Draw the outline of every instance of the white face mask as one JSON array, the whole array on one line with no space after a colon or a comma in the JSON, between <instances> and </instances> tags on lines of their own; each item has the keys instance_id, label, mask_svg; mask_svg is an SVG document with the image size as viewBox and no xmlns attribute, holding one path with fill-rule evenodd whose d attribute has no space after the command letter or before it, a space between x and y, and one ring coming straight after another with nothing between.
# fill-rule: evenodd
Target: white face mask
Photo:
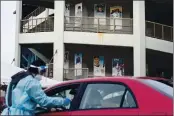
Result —
<instances>
[{"instance_id":1,"label":"white face mask","mask_svg":"<svg viewBox=\"0 0 174 116\"><path fill-rule=\"evenodd\" d=\"M42 76L40 75L36 75L35 78L36 79L39 81L43 80L42 79Z\"/></svg>"}]
</instances>

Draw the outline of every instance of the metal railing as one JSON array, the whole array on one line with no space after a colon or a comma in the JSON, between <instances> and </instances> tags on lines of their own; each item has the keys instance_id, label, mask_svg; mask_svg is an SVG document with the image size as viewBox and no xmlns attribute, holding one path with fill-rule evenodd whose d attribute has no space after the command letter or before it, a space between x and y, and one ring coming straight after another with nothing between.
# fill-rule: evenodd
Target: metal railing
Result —
<instances>
[{"instance_id":1,"label":"metal railing","mask_svg":"<svg viewBox=\"0 0 174 116\"><path fill-rule=\"evenodd\" d=\"M82 32L107 33L129 34L133 34L133 23L132 19L128 18L114 19L116 18L104 18L84 17L67 17L66 15L64 24L65 26L65 31L77 31ZM25 20L21 20L22 29L21 30L22 33L26 33L43 32L47 32L54 31L54 17L48 17L44 18L30 19ZM146 21L146 36L152 37L168 41L173 41L173 27L149 21ZM119 23L123 25L119 25L116 23ZM26 24L23 22L27 21L27 23Z\"/></svg>"},{"instance_id":2,"label":"metal railing","mask_svg":"<svg viewBox=\"0 0 174 116\"><path fill-rule=\"evenodd\" d=\"M162 24L149 21L146 21L146 36L153 37L155 38L164 40L173 42L173 27L172 26L164 25Z\"/></svg>"},{"instance_id":3,"label":"metal railing","mask_svg":"<svg viewBox=\"0 0 174 116\"><path fill-rule=\"evenodd\" d=\"M88 68L82 68L78 69L74 68L70 68L68 69L64 69L64 78L63 76L64 80L72 80L79 79L88 78L88 72L89 72Z\"/></svg>"},{"instance_id":4,"label":"metal railing","mask_svg":"<svg viewBox=\"0 0 174 116\"><path fill-rule=\"evenodd\" d=\"M54 31L54 17L48 17L44 18L30 19L25 20L21 20L21 33L28 33L43 32L49 32ZM24 22L28 21L27 22L27 23Z\"/></svg>"},{"instance_id":5,"label":"metal railing","mask_svg":"<svg viewBox=\"0 0 174 116\"><path fill-rule=\"evenodd\" d=\"M65 16L65 31L75 31L86 32L105 33L112 33L133 34L133 22L132 18L103 18L87 17L83 17Z\"/></svg>"},{"instance_id":6,"label":"metal railing","mask_svg":"<svg viewBox=\"0 0 174 116\"><path fill-rule=\"evenodd\" d=\"M32 16L37 16L42 13L42 12L46 10L47 9L43 7L39 7L33 11L25 17L23 18L24 20L27 19L34 17Z\"/></svg>"},{"instance_id":7,"label":"metal railing","mask_svg":"<svg viewBox=\"0 0 174 116\"><path fill-rule=\"evenodd\" d=\"M46 71L45 77L52 78L53 78L53 63L49 63L51 64L47 64L48 67Z\"/></svg>"},{"instance_id":8,"label":"metal railing","mask_svg":"<svg viewBox=\"0 0 174 116\"><path fill-rule=\"evenodd\" d=\"M34 17L38 16L40 14L47 9L43 7L39 7L36 9L25 17L22 19L27 21L22 22L25 24L28 22L27 19L34 19Z\"/></svg>"},{"instance_id":9,"label":"metal railing","mask_svg":"<svg viewBox=\"0 0 174 116\"><path fill-rule=\"evenodd\" d=\"M88 78L88 74L89 72L88 68L82 68L78 69L72 68L68 68L70 69L63 69L63 79L66 80L73 80L77 79ZM44 76L49 78L53 78L53 72L54 74L53 69L53 63L47 64L48 68L47 67L46 74Z\"/></svg>"}]
</instances>

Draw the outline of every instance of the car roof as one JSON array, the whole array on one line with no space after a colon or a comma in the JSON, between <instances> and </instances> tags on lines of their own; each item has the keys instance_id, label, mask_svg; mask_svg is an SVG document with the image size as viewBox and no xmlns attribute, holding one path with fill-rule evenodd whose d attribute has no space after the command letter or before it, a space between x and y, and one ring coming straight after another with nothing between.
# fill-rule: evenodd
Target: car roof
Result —
<instances>
[{"instance_id":1,"label":"car roof","mask_svg":"<svg viewBox=\"0 0 174 116\"><path fill-rule=\"evenodd\" d=\"M171 79L168 79L160 77L135 77L138 79L145 79L158 80L164 80L165 81L166 80L167 81Z\"/></svg>"},{"instance_id":2,"label":"car roof","mask_svg":"<svg viewBox=\"0 0 174 116\"><path fill-rule=\"evenodd\" d=\"M140 79L144 79L159 80L168 80L168 79L157 77L136 77L126 76L123 76L119 77L96 77L90 78L80 79L72 80L64 81L55 85L52 86L44 90L46 90L46 91L57 86L62 86L66 84L78 83L83 82L81 83L88 82L93 82L98 81L98 82L102 81L100 82L105 81L112 81L127 80L133 80L138 81Z\"/></svg>"}]
</instances>

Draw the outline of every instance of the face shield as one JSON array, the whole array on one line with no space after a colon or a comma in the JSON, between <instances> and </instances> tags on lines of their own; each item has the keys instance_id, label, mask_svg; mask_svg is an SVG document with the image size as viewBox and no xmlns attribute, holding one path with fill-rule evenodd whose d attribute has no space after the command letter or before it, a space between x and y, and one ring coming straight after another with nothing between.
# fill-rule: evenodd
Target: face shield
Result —
<instances>
[{"instance_id":1,"label":"face shield","mask_svg":"<svg viewBox=\"0 0 174 116\"><path fill-rule=\"evenodd\" d=\"M30 65L30 72L35 74L35 78L40 81L42 78L42 76L44 76L46 72L46 69L49 67L45 66L39 66L39 67L32 65Z\"/></svg>"}]
</instances>

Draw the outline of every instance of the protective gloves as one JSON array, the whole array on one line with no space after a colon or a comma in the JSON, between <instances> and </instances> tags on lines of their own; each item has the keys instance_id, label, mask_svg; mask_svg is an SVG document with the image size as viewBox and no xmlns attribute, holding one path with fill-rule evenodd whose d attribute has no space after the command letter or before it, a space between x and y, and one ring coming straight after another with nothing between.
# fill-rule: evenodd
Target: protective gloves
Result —
<instances>
[{"instance_id":1,"label":"protective gloves","mask_svg":"<svg viewBox=\"0 0 174 116\"><path fill-rule=\"evenodd\" d=\"M69 98L65 98L63 104L64 106L68 106L70 104L71 100Z\"/></svg>"}]
</instances>

